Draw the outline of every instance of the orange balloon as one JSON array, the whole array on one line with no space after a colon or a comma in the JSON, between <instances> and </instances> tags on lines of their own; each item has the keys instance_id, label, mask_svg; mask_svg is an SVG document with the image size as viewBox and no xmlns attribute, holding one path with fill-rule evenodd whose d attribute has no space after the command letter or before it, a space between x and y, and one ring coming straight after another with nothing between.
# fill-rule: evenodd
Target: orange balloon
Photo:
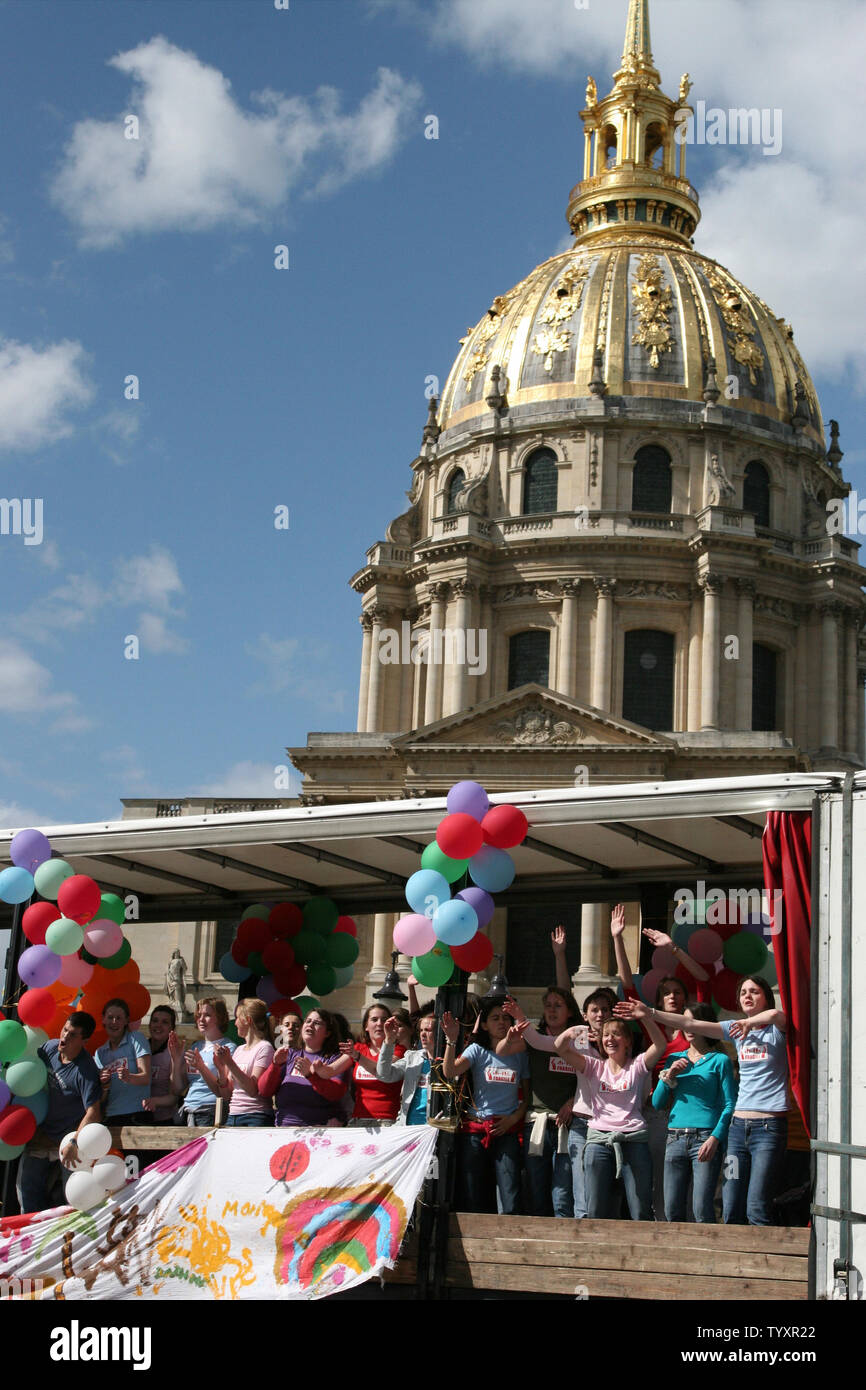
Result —
<instances>
[{"instance_id":1,"label":"orange balloon","mask_svg":"<svg viewBox=\"0 0 866 1390\"><path fill-rule=\"evenodd\" d=\"M78 992L78 987L66 985L59 979L47 987L52 996L59 1002L65 1002L72 999Z\"/></svg>"}]
</instances>

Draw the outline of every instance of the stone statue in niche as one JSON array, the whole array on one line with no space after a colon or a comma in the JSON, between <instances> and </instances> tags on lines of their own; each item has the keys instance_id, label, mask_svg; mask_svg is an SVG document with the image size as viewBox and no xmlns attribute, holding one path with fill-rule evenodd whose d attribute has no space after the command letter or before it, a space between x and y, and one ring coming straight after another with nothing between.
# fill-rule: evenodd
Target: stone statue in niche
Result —
<instances>
[{"instance_id":1,"label":"stone statue in niche","mask_svg":"<svg viewBox=\"0 0 866 1390\"><path fill-rule=\"evenodd\" d=\"M187 964L181 953L179 948L175 948L166 967L165 978L165 991L169 1005L176 1011L178 1023L186 1020L185 1000Z\"/></svg>"}]
</instances>

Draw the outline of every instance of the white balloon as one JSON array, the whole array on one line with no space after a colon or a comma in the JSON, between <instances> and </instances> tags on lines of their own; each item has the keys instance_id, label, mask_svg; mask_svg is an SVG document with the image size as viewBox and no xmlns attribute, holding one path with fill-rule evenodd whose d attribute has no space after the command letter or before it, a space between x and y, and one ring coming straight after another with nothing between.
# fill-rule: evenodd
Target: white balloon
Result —
<instances>
[{"instance_id":1,"label":"white balloon","mask_svg":"<svg viewBox=\"0 0 866 1390\"><path fill-rule=\"evenodd\" d=\"M91 1123L82 1128L77 1137L79 1155L88 1164L106 1157L111 1147L112 1141L109 1129L101 1123Z\"/></svg>"},{"instance_id":2,"label":"white balloon","mask_svg":"<svg viewBox=\"0 0 866 1390\"><path fill-rule=\"evenodd\" d=\"M128 1176L126 1165L123 1159L116 1155L110 1154L94 1163L90 1171L93 1178L102 1184L108 1192L113 1192L124 1186Z\"/></svg>"},{"instance_id":3,"label":"white balloon","mask_svg":"<svg viewBox=\"0 0 866 1390\"><path fill-rule=\"evenodd\" d=\"M73 1131L66 1134L60 1142L59 1149L63 1150L69 1142L77 1141L77 1133Z\"/></svg>"},{"instance_id":4,"label":"white balloon","mask_svg":"<svg viewBox=\"0 0 866 1390\"><path fill-rule=\"evenodd\" d=\"M25 1025L25 1032L27 1040L23 1057L35 1057L39 1048L45 1045L48 1041L48 1036L42 1028L35 1028Z\"/></svg>"},{"instance_id":5,"label":"white balloon","mask_svg":"<svg viewBox=\"0 0 866 1390\"><path fill-rule=\"evenodd\" d=\"M71 1206L80 1211L87 1211L99 1205L107 1196L106 1188L99 1180L94 1178L90 1170L81 1170L72 1172L66 1184L66 1200Z\"/></svg>"}]
</instances>

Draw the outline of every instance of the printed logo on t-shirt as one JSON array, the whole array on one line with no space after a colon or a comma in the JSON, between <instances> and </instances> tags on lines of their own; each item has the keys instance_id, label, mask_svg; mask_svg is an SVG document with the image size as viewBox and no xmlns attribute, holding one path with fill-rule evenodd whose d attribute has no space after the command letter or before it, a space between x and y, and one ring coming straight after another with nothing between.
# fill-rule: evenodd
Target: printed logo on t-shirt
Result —
<instances>
[{"instance_id":1,"label":"printed logo on t-shirt","mask_svg":"<svg viewBox=\"0 0 866 1390\"><path fill-rule=\"evenodd\" d=\"M377 1082L378 1078L376 1074L369 1071L359 1063L355 1066L353 1075L356 1083L364 1083Z\"/></svg>"},{"instance_id":2,"label":"printed logo on t-shirt","mask_svg":"<svg viewBox=\"0 0 866 1390\"><path fill-rule=\"evenodd\" d=\"M574 1069L568 1063L558 1056L553 1055L550 1059L549 1064L549 1072L564 1073L574 1075Z\"/></svg>"},{"instance_id":3,"label":"printed logo on t-shirt","mask_svg":"<svg viewBox=\"0 0 866 1390\"><path fill-rule=\"evenodd\" d=\"M626 1073L621 1073L621 1080L605 1079L602 1080L599 1088L601 1092L622 1092L629 1089L629 1081Z\"/></svg>"},{"instance_id":4,"label":"printed logo on t-shirt","mask_svg":"<svg viewBox=\"0 0 866 1390\"><path fill-rule=\"evenodd\" d=\"M768 1058L768 1049L766 1044L752 1043L747 1043L741 1049L739 1055L740 1063L749 1062L747 1063L766 1061Z\"/></svg>"},{"instance_id":5,"label":"printed logo on t-shirt","mask_svg":"<svg viewBox=\"0 0 866 1390\"><path fill-rule=\"evenodd\" d=\"M517 1075L514 1070L503 1067L497 1067L493 1065L489 1065L484 1071L485 1080L489 1083L516 1084L517 1079Z\"/></svg>"}]
</instances>

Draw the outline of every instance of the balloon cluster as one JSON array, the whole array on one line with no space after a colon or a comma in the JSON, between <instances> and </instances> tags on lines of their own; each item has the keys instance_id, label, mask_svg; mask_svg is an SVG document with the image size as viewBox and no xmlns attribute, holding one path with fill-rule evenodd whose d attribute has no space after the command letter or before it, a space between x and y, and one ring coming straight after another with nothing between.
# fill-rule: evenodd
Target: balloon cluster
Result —
<instances>
[{"instance_id":1,"label":"balloon cluster","mask_svg":"<svg viewBox=\"0 0 866 1390\"><path fill-rule=\"evenodd\" d=\"M128 1175L123 1158L111 1151L111 1133L106 1126L100 1123L90 1123L82 1128L77 1135L70 1133L61 1141L61 1149L69 1140L76 1139L80 1164L67 1178L65 1194L68 1204L80 1211L88 1211L101 1204L105 1198L125 1185Z\"/></svg>"},{"instance_id":2,"label":"balloon cluster","mask_svg":"<svg viewBox=\"0 0 866 1390\"><path fill-rule=\"evenodd\" d=\"M714 1003L720 1010L733 1011L738 1009L738 983L745 975L760 974L771 984L776 983L775 963L764 938L767 925L761 913L745 914L742 921L738 910L726 901L712 901L697 900L689 914L691 921L675 924L673 931L676 944L710 972L710 989ZM657 947L653 954L651 969L636 982L645 1001L653 1005L657 988L662 979L675 976L693 988L694 979L676 960L669 947Z\"/></svg>"},{"instance_id":3,"label":"balloon cluster","mask_svg":"<svg viewBox=\"0 0 866 1390\"><path fill-rule=\"evenodd\" d=\"M449 981L455 966L470 972L484 970L494 955L492 944L482 929L491 921L495 905L491 894L506 890L514 879L515 867L508 850L522 843L529 827L524 813L512 805L491 806L485 789L475 781L461 781L453 786L447 796L448 815L438 825L435 840L422 852L421 868L408 879L405 896L413 911L399 920L394 929L394 948L412 958L412 971L420 983L433 989ZM467 876L474 886L465 886L451 896L452 885Z\"/></svg>"},{"instance_id":4,"label":"balloon cluster","mask_svg":"<svg viewBox=\"0 0 866 1390\"><path fill-rule=\"evenodd\" d=\"M326 995L348 984L353 977L355 961L359 953L356 924L352 918L340 915L338 907L328 897L313 897L302 908L293 903L255 904L245 910L230 949L220 958L219 969L229 983L240 983L252 976L257 977L256 994L267 1005L272 1016L278 1017L287 1012L302 1014L317 1004L310 996Z\"/></svg>"}]
</instances>

